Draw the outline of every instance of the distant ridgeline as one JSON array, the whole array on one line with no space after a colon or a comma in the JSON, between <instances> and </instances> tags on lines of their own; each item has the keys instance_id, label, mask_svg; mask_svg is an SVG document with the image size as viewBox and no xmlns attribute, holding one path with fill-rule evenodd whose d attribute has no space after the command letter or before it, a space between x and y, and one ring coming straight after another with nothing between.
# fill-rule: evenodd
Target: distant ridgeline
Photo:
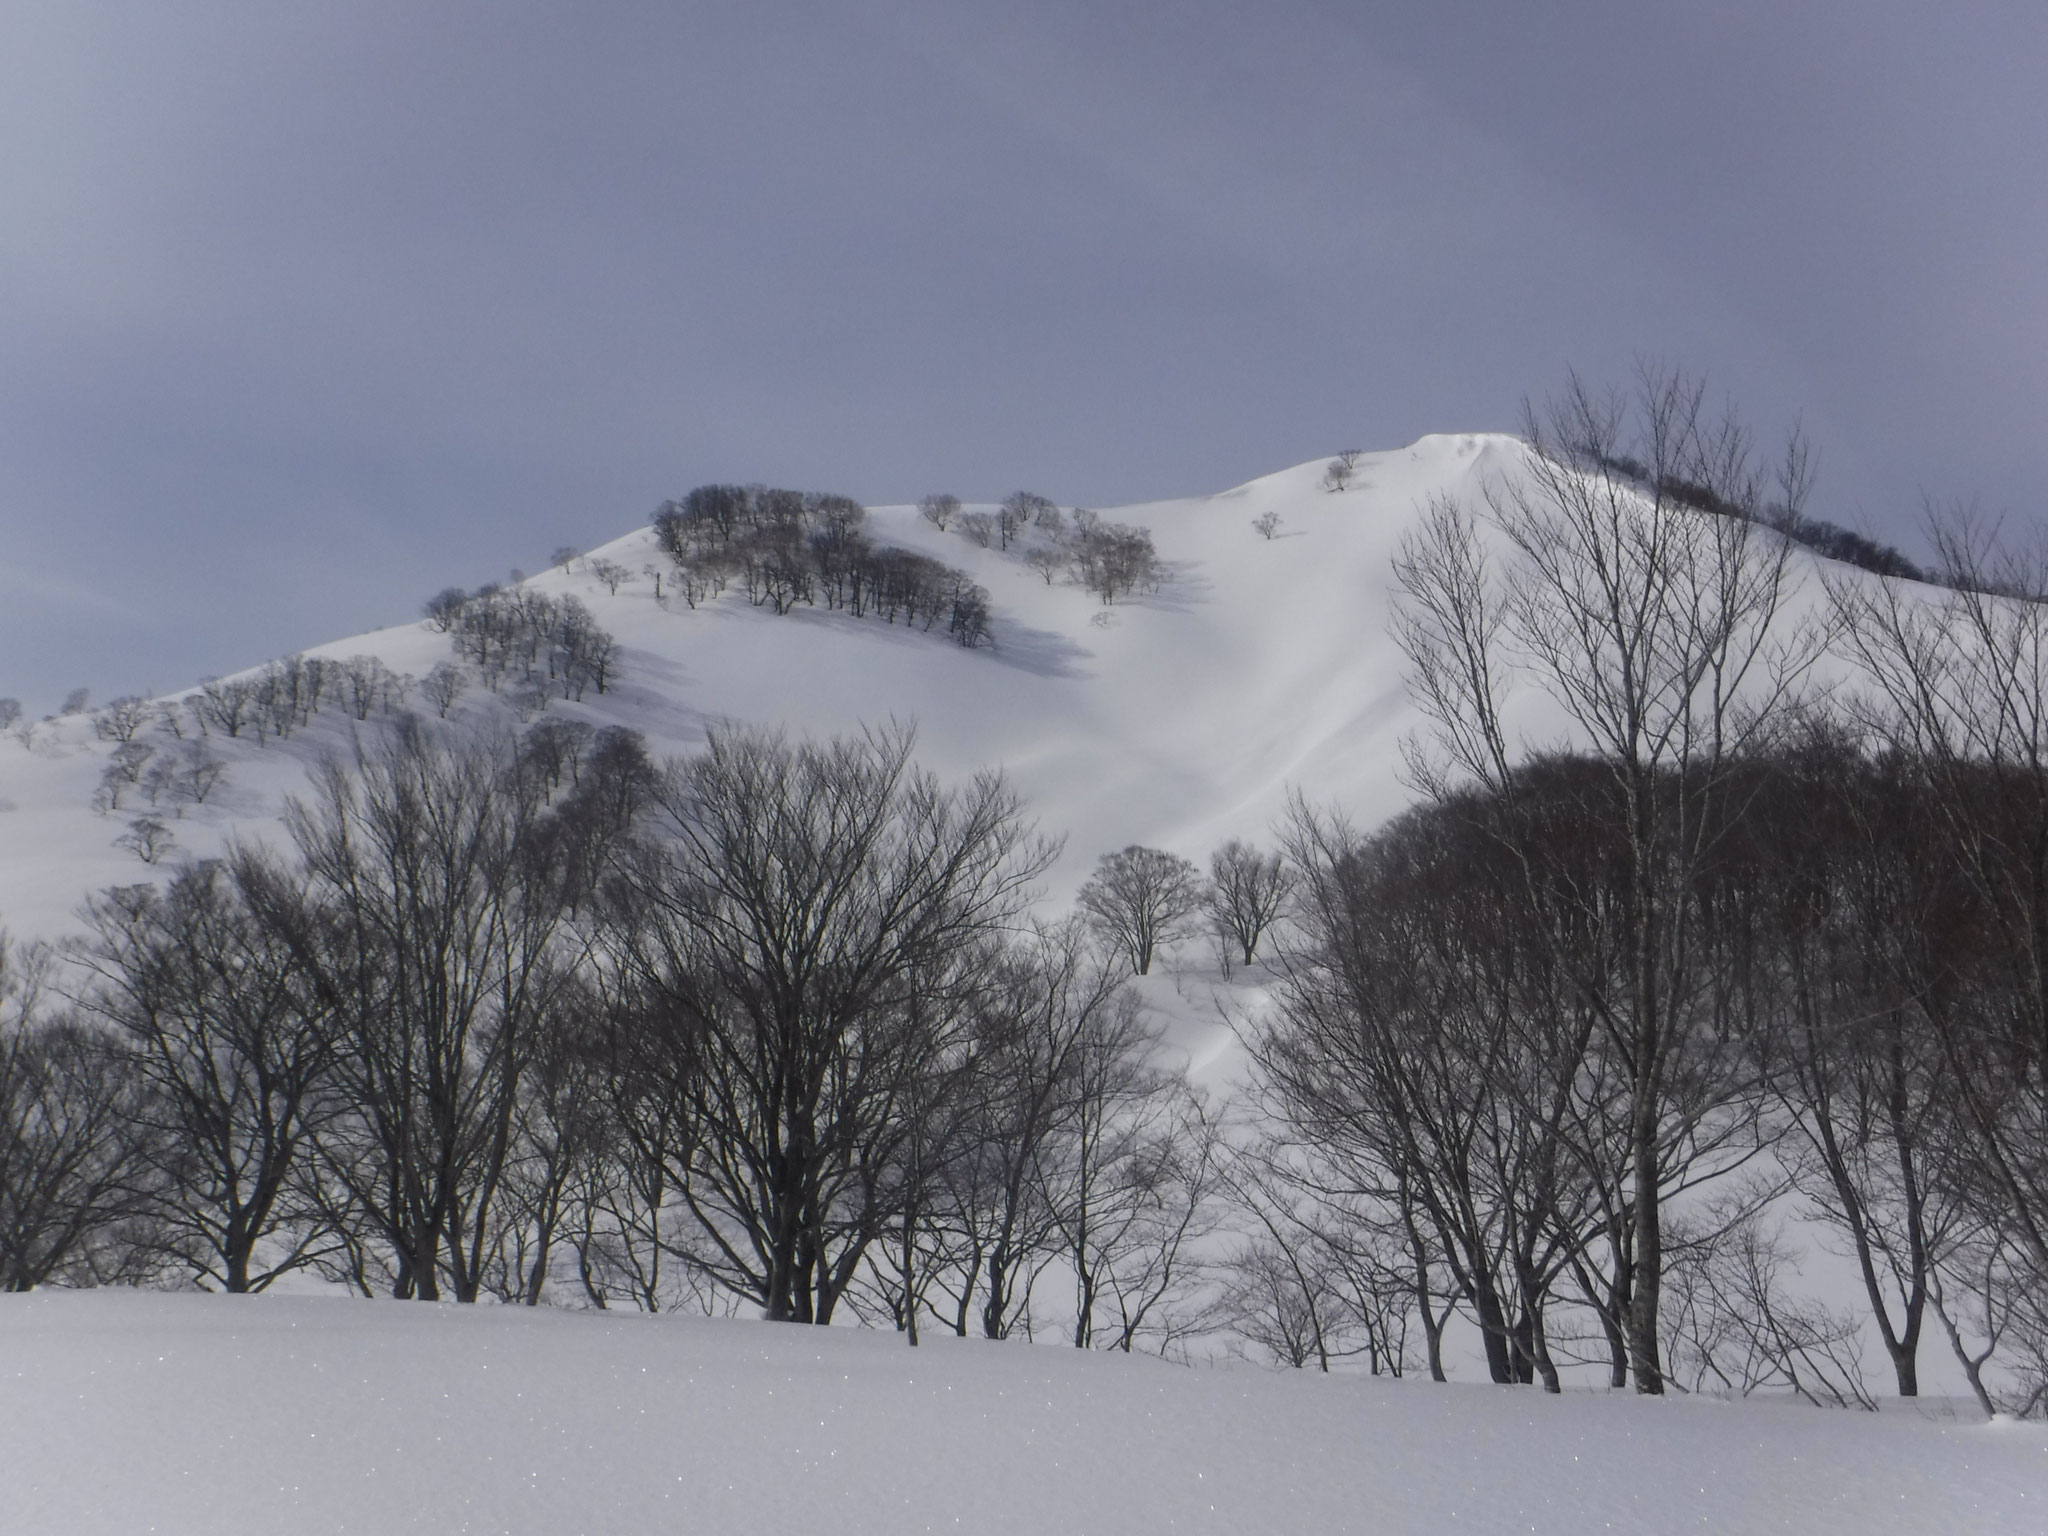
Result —
<instances>
[{"instance_id":1,"label":"distant ridgeline","mask_svg":"<svg viewBox=\"0 0 2048 1536\"><path fill-rule=\"evenodd\" d=\"M959 570L914 551L874 544L862 531L867 511L851 498L755 486L704 485L659 508L652 525L659 543L674 565L677 589L691 607L720 595L730 583L739 582L751 604L785 616L798 604L815 605L930 631L942 623L956 643L971 648L993 642L987 591Z\"/></svg>"},{"instance_id":2,"label":"distant ridgeline","mask_svg":"<svg viewBox=\"0 0 2048 1536\"><path fill-rule=\"evenodd\" d=\"M1755 515L1704 486L1672 475L1657 481L1646 466L1629 456L1592 455L1600 467L1634 481L1682 505L1717 515L1758 522L1823 556L1884 576L1942 585L1955 585L1942 574L1921 567L1894 548L1829 521L1810 517L1786 507L1765 507Z\"/></svg>"}]
</instances>

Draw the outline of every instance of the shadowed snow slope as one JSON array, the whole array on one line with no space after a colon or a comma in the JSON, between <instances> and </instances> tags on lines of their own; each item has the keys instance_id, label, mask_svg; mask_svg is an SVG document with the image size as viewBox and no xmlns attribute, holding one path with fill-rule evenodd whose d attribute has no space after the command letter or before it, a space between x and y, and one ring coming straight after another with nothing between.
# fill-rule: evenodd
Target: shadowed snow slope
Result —
<instances>
[{"instance_id":1,"label":"shadowed snow slope","mask_svg":"<svg viewBox=\"0 0 2048 1536\"><path fill-rule=\"evenodd\" d=\"M1169 1365L1145 1358L939 1338L912 1352L893 1334L744 1322L326 1299L95 1292L0 1296L0 1527L19 1532L536 1532L1159 1532L1584 1533L2028 1533L2048 1528L2048 1432L2038 1425L1972 1424L1908 1410L1875 1417L1778 1405L1600 1396Z\"/></svg>"}]
</instances>

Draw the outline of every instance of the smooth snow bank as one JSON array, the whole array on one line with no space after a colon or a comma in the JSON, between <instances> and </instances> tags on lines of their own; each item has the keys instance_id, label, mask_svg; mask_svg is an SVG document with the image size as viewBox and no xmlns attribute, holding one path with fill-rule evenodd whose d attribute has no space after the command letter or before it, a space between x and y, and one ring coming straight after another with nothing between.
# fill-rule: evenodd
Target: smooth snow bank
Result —
<instances>
[{"instance_id":1,"label":"smooth snow bank","mask_svg":"<svg viewBox=\"0 0 2048 1536\"><path fill-rule=\"evenodd\" d=\"M2039 1426L1973 1424L1897 1410L1878 1417L1776 1404L1661 1401L1237 1369L1185 1369L1146 1359L938 1339L913 1352L892 1334L687 1319L290 1297L236 1298L109 1291L0 1296L0 1527L11 1532L650 1532L1296 1532L1563 1532L2036 1533L2048 1529L2048 1433Z\"/></svg>"}]
</instances>

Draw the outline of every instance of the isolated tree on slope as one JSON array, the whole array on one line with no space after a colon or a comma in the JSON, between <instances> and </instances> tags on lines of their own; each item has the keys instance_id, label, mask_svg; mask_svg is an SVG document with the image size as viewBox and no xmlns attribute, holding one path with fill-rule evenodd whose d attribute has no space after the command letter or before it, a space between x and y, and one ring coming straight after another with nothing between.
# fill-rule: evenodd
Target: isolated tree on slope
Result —
<instances>
[{"instance_id":1,"label":"isolated tree on slope","mask_svg":"<svg viewBox=\"0 0 2048 1536\"><path fill-rule=\"evenodd\" d=\"M1203 892L1199 871L1190 861L1162 850L1133 845L1103 857L1077 898L1104 939L1128 958L1135 974L1146 975L1156 951L1186 937L1188 921L1201 908Z\"/></svg>"},{"instance_id":2,"label":"isolated tree on slope","mask_svg":"<svg viewBox=\"0 0 2048 1536\"><path fill-rule=\"evenodd\" d=\"M1221 940L1241 954L1243 964L1252 964L1261 941L1279 916L1289 885L1284 862L1279 853L1267 854L1235 838L1218 849L1211 858L1211 885L1205 897L1211 921Z\"/></svg>"}]
</instances>

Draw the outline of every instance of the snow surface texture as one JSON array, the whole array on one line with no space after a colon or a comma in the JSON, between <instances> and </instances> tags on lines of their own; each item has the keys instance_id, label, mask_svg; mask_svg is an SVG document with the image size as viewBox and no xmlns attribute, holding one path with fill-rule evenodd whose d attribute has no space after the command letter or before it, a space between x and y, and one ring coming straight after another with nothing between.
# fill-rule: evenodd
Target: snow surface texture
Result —
<instances>
[{"instance_id":1,"label":"snow surface texture","mask_svg":"<svg viewBox=\"0 0 2048 1536\"><path fill-rule=\"evenodd\" d=\"M1147 1358L934 1338L913 1352L894 1334L712 1320L303 1298L45 1292L0 1298L0 1528L24 1532L536 1532L1113 1532L1650 1533L2037 1533L2048 1528L2048 1429L1946 1418L1938 1404L1868 1416L1772 1404L1578 1394L1168 1365Z\"/></svg>"}]
</instances>

